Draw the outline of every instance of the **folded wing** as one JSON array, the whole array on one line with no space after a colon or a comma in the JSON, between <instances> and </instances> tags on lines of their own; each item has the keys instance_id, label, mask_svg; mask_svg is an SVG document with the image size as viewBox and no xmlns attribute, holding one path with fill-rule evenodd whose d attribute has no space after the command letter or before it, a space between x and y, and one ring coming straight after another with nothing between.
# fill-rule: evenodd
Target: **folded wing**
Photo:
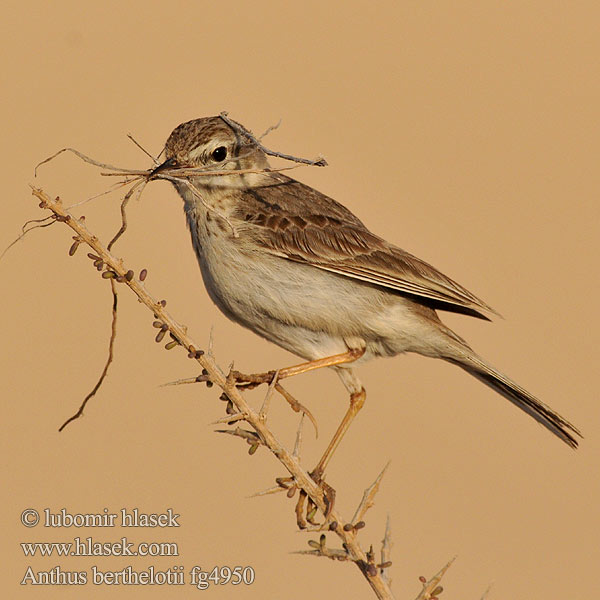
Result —
<instances>
[{"instance_id":1,"label":"folded wing","mask_svg":"<svg viewBox=\"0 0 600 600\"><path fill-rule=\"evenodd\" d=\"M268 203L262 196L260 187L245 193L244 206L252 205L246 215L240 214L264 249L281 257L364 282L432 303L435 307L469 314L487 319L486 313L496 313L493 309L463 287L427 263L371 233L358 218L336 201L293 179L277 174L277 183L269 186Z\"/></svg>"}]
</instances>

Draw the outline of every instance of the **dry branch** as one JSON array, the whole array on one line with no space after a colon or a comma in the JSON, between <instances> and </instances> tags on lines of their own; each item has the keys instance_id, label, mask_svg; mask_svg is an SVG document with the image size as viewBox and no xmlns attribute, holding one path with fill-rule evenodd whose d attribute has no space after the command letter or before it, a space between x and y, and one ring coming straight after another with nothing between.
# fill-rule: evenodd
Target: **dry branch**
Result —
<instances>
[{"instance_id":1,"label":"dry branch","mask_svg":"<svg viewBox=\"0 0 600 600\"><path fill-rule=\"evenodd\" d=\"M170 335L171 341L167 343L166 348L182 346L187 350L187 356L200 364L206 376L206 380L220 387L243 418L254 430L253 435L275 455L291 476L292 485L303 492L315 508L328 517L324 525L341 539L343 551L332 551L337 556L341 552L346 560L353 562L363 574L377 597L381 599L393 599L390 588L374 563L372 549L365 554L357 539L357 525L345 526L341 515L327 503L322 490L301 465L297 457L297 452L291 453L282 445L268 426L266 420L248 404L232 378L225 376L210 353L204 354L187 333L187 328L173 319L165 309L166 302L155 300L147 291L143 282L144 277L135 278L125 266L122 259L115 257L87 228L82 218L78 219L68 213L59 198L52 199L40 189L33 188L33 193L40 201L40 207L51 210L55 220L66 224L76 233L79 243L87 244L102 263L104 270L103 276L108 273L112 283L116 281L128 287L151 312L156 320L161 323L161 331ZM322 540L316 553L326 546Z\"/></svg>"},{"instance_id":2,"label":"dry branch","mask_svg":"<svg viewBox=\"0 0 600 600\"><path fill-rule=\"evenodd\" d=\"M352 519L353 523L359 522L363 517L369 508L371 508L374 504L374 498L378 491L382 479L386 471L389 466L389 462L388 462L371 486L370 486L364 491L362 499Z\"/></svg>"}]
</instances>

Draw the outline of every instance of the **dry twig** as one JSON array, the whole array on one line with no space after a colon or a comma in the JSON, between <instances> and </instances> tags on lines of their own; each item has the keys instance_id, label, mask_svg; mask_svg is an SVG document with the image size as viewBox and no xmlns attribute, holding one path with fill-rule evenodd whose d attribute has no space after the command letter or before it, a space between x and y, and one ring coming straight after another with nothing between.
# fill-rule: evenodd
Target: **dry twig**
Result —
<instances>
[{"instance_id":1,"label":"dry twig","mask_svg":"<svg viewBox=\"0 0 600 600\"><path fill-rule=\"evenodd\" d=\"M34 219L26 221L21 228L21 232L16 239L12 242L4 249L0 255L0 261L9 250L20 241L30 232L35 229L48 227L56 222L53 214L47 217L42 219ZM34 224L29 227L27 227L31 224Z\"/></svg>"},{"instance_id":2,"label":"dry twig","mask_svg":"<svg viewBox=\"0 0 600 600\"><path fill-rule=\"evenodd\" d=\"M363 497L352 519L352 524L361 521L367 510L374 505L374 498L378 491L382 479L390 463L388 462L382 470L372 485L365 490L363 494Z\"/></svg>"},{"instance_id":3,"label":"dry twig","mask_svg":"<svg viewBox=\"0 0 600 600\"><path fill-rule=\"evenodd\" d=\"M281 158L299 163L315 166L327 166L327 162L323 157L313 160L301 158L268 149L249 131L240 124L230 119L227 112L223 111L219 115L222 120L239 133L255 144L266 154L272 156ZM269 128L261 137L261 138L270 132L272 128ZM275 125L274 129L279 125Z\"/></svg>"},{"instance_id":4,"label":"dry twig","mask_svg":"<svg viewBox=\"0 0 600 600\"><path fill-rule=\"evenodd\" d=\"M485 600L488 596L491 590L492 586L490 584L481 597L481 599L479 600Z\"/></svg>"},{"instance_id":5,"label":"dry twig","mask_svg":"<svg viewBox=\"0 0 600 600\"><path fill-rule=\"evenodd\" d=\"M391 550L393 546L392 538L391 533L391 526L390 517L388 514L386 521L386 525L384 537L382 541L381 552L381 564L384 565L391 564ZM392 582L389 569L385 569L382 573L384 579L390 587Z\"/></svg>"},{"instance_id":6,"label":"dry twig","mask_svg":"<svg viewBox=\"0 0 600 600\"><path fill-rule=\"evenodd\" d=\"M114 357L114 342L116 337L117 315L117 305L118 307L117 295L114 281L112 278L110 282L113 300L112 305L112 310L111 333L109 341L108 357L102 372L97 382L93 388L86 396L82 402L78 410L61 425L58 431L63 431L66 426L73 421L83 416L85 407L89 401L98 391L107 375L109 367Z\"/></svg>"},{"instance_id":7,"label":"dry twig","mask_svg":"<svg viewBox=\"0 0 600 600\"><path fill-rule=\"evenodd\" d=\"M416 600L433 600L439 596L444 589L439 584L447 571L456 559L454 556L443 568L428 581L423 576L420 579L424 587L416 598Z\"/></svg>"}]
</instances>

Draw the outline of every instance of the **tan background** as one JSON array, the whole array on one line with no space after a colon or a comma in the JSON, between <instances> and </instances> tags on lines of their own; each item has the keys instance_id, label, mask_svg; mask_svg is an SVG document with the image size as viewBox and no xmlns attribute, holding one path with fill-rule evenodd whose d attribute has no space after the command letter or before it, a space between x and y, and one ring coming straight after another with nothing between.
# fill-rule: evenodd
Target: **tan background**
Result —
<instances>
[{"instance_id":1,"label":"tan background","mask_svg":"<svg viewBox=\"0 0 600 600\"><path fill-rule=\"evenodd\" d=\"M490 598L586 598L595 593L599 535L598 304L599 10L596 3L497 2L279 3L258 0L252 3L178 2L12 2L3 10L1 45L3 87L2 160L5 181L0 246L9 244L25 220L43 216L29 192L35 163L67 144L107 162L142 168L150 161L124 137L128 131L155 154L177 123L224 110L258 133L282 117L283 125L267 139L272 147L305 156L326 155L330 168L297 170L297 177L345 203L376 232L438 266L498 309L506 318L490 324L454 315L445 319L480 352L583 429L586 439L574 453L505 401L456 368L412 355L369 364L360 371L369 393L366 406L331 464L327 480L338 489L338 506L349 519L363 491L389 459L392 463L361 539L379 545L387 513L391 516L395 542L392 574L397 598L414 598L419 588L418 575L431 575L456 553L460 557L446 578L443 598L478 598L493 581ZM371 597L366 584L353 566L288 553L306 547L307 535L295 532L292 502L281 496L247 499L285 473L262 449L252 458L239 440L215 435L209 423L224 413L215 388L159 388L160 384L197 373L178 349L168 353L152 341L151 314L123 292L115 362L106 383L81 420L59 435L56 427L72 413L102 370L109 328L109 290L81 252L69 259L70 234L61 225L33 232L0 262L3 314L0 370L3 404L3 596L8 597L196 597L193 589L133 587L37 588L18 586L26 568L77 570L183 566L250 565L257 571L254 586L211 588L206 596L224 598ZM297 359L226 320L208 300L195 262L178 197L166 183L156 183L130 211L130 231L116 250L134 269L149 268L148 290L169 300L169 310L204 345L214 324L216 354L224 368L232 359L246 371L286 366ZM86 513L137 507L148 513L171 508L182 515L176 531L24 529L18 517L28 507ZM18 542L71 540L76 535L104 540L177 541L179 558L24 558ZM305 459L310 467L347 406L344 392L334 373L322 372L295 380L288 386L315 413L323 433L317 444L307 429ZM108 181L72 156L63 156L43 169L35 183L70 204L106 189ZM118 194L82 206L89 226L106 240L118 226ZM272 416L282 438L291 444L297 416L278 406Z\"/></svg>"}]
</instances>

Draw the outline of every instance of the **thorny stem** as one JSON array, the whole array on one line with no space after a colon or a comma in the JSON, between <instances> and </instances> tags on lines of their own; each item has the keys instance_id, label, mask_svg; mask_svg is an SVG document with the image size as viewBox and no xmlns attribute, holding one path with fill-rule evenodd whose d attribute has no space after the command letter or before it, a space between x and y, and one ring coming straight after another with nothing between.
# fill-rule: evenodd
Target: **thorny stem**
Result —
<instances>
[{"instance_id":1,"label":"thorny stem","mask_svg":"<svg viewBox=\"0 0 600 600\"><path fill-rule=\"evenodd\" d=\"M282 445L259 414L248 404L234 382L224 375L212 356L195 352L198 347L188 335L185 327L174 320L165 309L162 303L158 302L147 292L143 283L136 278L126 279L127 270L122 261L111 254L94 235L89 232L83 221L67 213L58 198L54 200L40 189L32 188L32 192L40 201L40 207L50 209L58 220L69 226L101 259L156 317L166 325L171 336L188 351L207 373L213 383L219 386L227 395L239 412L246 415L246 420L254 429L264 444L277 458L293 478L298 488L302 489L323 514L327 513L328 508L321 489L300 464L297 458ZM358 541L354 530L345 531L342 525L344 519L333 507L329 515L329 521L331 528L341 539L348 554L348 558L358 567L379 599L393 599L392 592L379 571L370 575L367 570L369 563L366 553L362 549Z\"/></svg>"}]
</instances>

